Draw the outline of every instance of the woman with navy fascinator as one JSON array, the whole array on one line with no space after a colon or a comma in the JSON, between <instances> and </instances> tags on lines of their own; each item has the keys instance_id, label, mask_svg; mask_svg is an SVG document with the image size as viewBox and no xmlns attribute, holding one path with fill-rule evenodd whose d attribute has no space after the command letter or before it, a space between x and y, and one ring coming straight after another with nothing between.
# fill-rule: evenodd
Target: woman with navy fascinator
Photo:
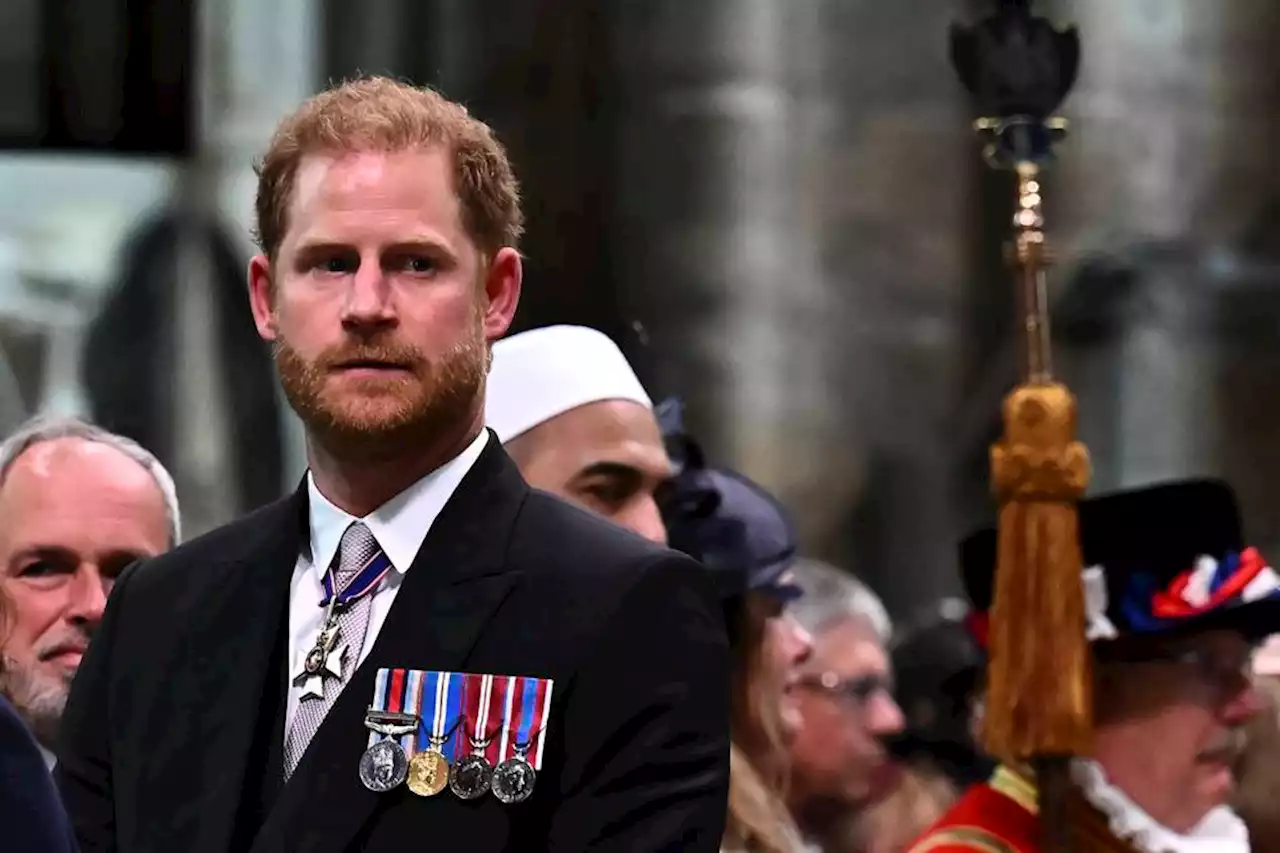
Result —
<instances>
[{"instance_id":1,"label":"woman with navy fascinator","mask_svg":"<svg viewBox=\"0 0 1280 853\"><path fill-rule=\"evenodd\" d=\"M708 466L702 448L684 431L679 403L667 400L657 411L677 474L659 498L670 545L698 559L714 577L723 597L734 660L731 709L732 746L728 817L722 850L726 853L796 853L804 848L785 804L787 741L796 723L789 699L798 666L811 652L811 639L788 614L787 605L801 593L789 574L796 552L795 535L784 509L767 491L736 472Z\"/></svg>"}]
</instances>

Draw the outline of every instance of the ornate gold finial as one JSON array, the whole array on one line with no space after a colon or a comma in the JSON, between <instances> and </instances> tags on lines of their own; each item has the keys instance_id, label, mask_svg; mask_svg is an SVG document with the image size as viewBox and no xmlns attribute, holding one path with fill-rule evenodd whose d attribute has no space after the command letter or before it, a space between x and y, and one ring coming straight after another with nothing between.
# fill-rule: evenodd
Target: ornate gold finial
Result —
<instances>
[{"instance_id":1,"label":"ornate gold finial","mask_svg":"<svg viewBox=\"0 0 1280 853\"><path fill-rule=\"evenodd\" d=\"M1082 569L1076 505L1087 485L1091 469L1086 449L1075 439L1076 401L1068 389L1053 378L1046 276L1051 260L1044 230L1042 172L1066 133L1066 122L1053 114L1073 86L1079 63L1079 38L1074 29L1060 31L1030 12L1030 0L998 0L993 14L972 27L952 26L952 61L962 82L972 93L981 117L974 124L985 143L983 157L992 168L1013 170L1018 183L1008 257L1015 275L1021 384L1006 397L1003 408L1004 437L991 448L992 487L999 503L998 545L994 601L990 615L987 696L983 738L989 752L1000 759L1032 763L1039 776L1045 849L1067 851L1067 759L1091 751L1092 705L1091 655L1085 637Z\"/></svg>"}]
</instances>

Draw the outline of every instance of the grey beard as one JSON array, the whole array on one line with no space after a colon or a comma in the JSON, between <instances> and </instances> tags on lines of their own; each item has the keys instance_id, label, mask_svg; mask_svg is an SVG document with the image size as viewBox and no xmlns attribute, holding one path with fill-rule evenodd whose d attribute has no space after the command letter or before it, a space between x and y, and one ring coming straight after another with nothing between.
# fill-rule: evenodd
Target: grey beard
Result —
<instances>
[{"instance_id":1,"label":"grey beard","mask_svg":"<svg viewBox=\"0 0 1280 853\"><path fill-rule=\"evenodd\" d=\"M42 746L51 751L55 749L59 725L68 699L69 685L64 679L44 677L18 667L9 659L0 663L0 694L9 700Z\"/></svg>"}]
</instances>

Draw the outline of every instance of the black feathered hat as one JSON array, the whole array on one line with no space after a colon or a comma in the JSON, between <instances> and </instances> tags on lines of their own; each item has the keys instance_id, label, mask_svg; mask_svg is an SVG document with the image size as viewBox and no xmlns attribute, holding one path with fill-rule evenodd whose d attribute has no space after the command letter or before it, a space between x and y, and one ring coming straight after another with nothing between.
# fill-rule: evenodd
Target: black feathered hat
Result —
<instances>
[{"instance_id":1,"label":"black feathered hat","mask_svg":"<svg viewBox=\"0 0 1280 853\"><path fill-rule=\"evenodd\" d=\"M1257 550L1246 545L1234 493L1226 483L1214 479L1171 482L1080 501L1079 527L1083 558L1088 638L1093 642L1178 636L1216 629L1232 629L1255 641L1280 630L1280 578ZM984 616L992 602L998 536L993 528L969 536L959 547L965 586L976 613L971 626L985 645Z\"/></svg>"}]
</instances>

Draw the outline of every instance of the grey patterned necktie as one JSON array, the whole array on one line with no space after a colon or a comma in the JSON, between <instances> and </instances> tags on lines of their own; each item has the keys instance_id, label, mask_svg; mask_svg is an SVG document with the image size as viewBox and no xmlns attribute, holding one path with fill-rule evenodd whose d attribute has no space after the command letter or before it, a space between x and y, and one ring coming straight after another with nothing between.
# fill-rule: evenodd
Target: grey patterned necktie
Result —
<instances>
[{"instance_id":1,"label":"grey patterned necktie","mask_svg":"<svg viewBox=\"0 0 1280 853\"><path fill-rule=\"evenodd\" d=\"M285 739L284 760L284 779L289 779L330 708L356 669L367 631L373 594L369 593L359 598L338 615L338 645L345 644L347 649L342 661L341 678L326 678L323 683L323 698L305 698L300 703ZM355 577L380 551L377 541L365 525L359 521L351 523L343 534L336 557L335 594L345 589Z\"/></svg>"}]
</instances>

